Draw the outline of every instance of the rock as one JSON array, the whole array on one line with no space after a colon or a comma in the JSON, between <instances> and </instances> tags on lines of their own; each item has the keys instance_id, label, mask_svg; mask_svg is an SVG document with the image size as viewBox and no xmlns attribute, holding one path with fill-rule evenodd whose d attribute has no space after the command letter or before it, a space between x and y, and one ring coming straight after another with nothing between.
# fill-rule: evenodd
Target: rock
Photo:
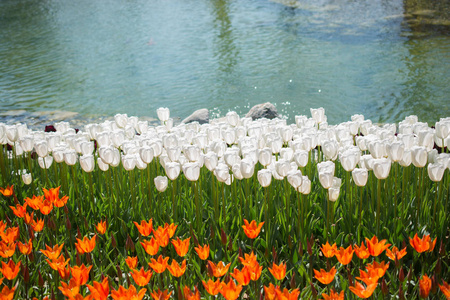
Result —
<instances>
[{"instance_id":1,"label":"rock","mask_svg":"<svg viewBox=\"0 0 450 300\"><path fill-rule=\"evenodd\" d=\"M247 114L246 117L250 117L253 120L262 118L273 119L277 117L279 117L279 115L275 106L269 102L261 104L260 104L253 106Z\"/></svg>"},{"instance_id":2,"label":"rock","mask_svg":"<svg viewBox=\"0 0 450 300\"><path fill-rule=\"evenodd\" d=\"M205 108L197 110L194 112L189 116L181 122L187 124L185 123L197 122L200 124L209 123L209 110Z\"/></svg>"}]
</instances>

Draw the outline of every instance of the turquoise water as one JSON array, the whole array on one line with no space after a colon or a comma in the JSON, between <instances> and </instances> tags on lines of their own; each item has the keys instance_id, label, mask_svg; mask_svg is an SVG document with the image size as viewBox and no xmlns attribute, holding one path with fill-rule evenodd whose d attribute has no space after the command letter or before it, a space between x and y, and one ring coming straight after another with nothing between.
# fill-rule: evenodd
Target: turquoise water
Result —
<instances>
[{"instance_id":1,"label":"turquoise water","mask_svg":"<svg viewBox=\"0 0 450 300\"><path fill-rule=\"evenodd\" d=\"M330 124L345 121L357 112L377 122L397 122L411 114L417 114L422 121L435 122L441 117L449 117L450 40L449 1L395 1L309 0L305 1L229 0L132 0L128 1L110 0L95 1L43 0L39 1L3 0L0 4L0 107L2 111L19 110L34 112L61 110L79 113L81 117L110 116L120 112L141 117L156 117L156 109L161 106L170 107L172 117L184 118L196 109L209 108L213 116L224 116L230 109L244 115L252 105L268 101L276 104L279 112L292 121L296 114L309 114L309 107L324 107Z\"/></svg>"}]
</instances>

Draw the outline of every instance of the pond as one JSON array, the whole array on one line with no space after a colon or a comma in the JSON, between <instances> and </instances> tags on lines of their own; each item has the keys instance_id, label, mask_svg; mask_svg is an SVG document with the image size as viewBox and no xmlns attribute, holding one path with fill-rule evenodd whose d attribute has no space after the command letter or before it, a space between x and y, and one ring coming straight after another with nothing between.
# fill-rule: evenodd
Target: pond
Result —
<instances>
[{"instance_id":1,"label":"pond","mask_svg":"<svg viewBox=\"0 0 450 300\"><path fill-rule=\"evenodd\" d=\"M324 107L330 124L349 120L351 115L359 113L376 122L397 122L412 114L419 115L419 120L433 123L441 118L450 116L449 98L450 92L450 5L448 1L401 0L274 0L130 0L126 1L112 0L93 1L83 0L2 0L0 6L0 122L13 122L18 115L26 116L27 122L46 112L63 111L86 119L123 113L140 117L156 117L156 109L163 106L170 108L172 116L178 120L185 118L196 109L209 108L212 117L223 116L231 109L243 115L255 104L269 101L275 104L282 115L292 122L295 115L309 114L309 107Z\"/></svg>"}]
</instances>

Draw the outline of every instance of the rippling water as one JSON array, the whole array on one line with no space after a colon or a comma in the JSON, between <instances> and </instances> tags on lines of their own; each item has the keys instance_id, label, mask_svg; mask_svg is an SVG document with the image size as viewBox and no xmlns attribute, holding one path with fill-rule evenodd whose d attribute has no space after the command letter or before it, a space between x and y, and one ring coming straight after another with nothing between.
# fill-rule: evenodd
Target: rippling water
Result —
<instances>
[{"instance_id":1,"label":"rippling water","mask_svg":"<svg viewBox=\"0 0 450 300\"><path fill-rule=\"evenodd\" d=\"M138 116L156 116L155 109L164 106L171 108L171 116L184 118L196 109L209 108L214 116L224 116L229 109L245 114L252 105L268 101L276 104L279 111L292 121L296 114L309 114L309 107L325 107L330 124L345 121L353 114L361 113L374 121L383 122L399 121L409 114L417 114L422 121L434 122L450 115L449 99L450 57L450 5L448 1L304 0L158 0L106 0L98 1L40 0L1 0L0 5L0 107L2 111L21 110L32 112L60 110L78 112L82 117L110 116L120 112Z\"/></svg>"}]
</instances>

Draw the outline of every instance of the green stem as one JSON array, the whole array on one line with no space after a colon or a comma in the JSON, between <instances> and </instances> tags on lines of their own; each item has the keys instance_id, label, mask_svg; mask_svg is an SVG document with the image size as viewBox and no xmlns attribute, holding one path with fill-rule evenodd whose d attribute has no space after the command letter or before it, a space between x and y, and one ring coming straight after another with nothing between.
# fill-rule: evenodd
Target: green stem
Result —
<instances>
[{"instance_id":1,"label":"green stem","mask_svg":"<svg viewBox=\"0 0 450 300\"><path fill-rule=\"evenodd\" d=\"M88 174L89 186L90 198L91 204L94 210L96 207L94 200L94 191L93 187L92 172L89 172Z\"/></svg>"},{"instance_id":2,"label":"green stem","mask_svg":"<svg viewBox=\"0 0 450 300\"><path fill-rule=\"evenodd\" d=\"M3 144L0 143L0 166L2 177L2 186L5 186L7 183L7 179L6 174L7 174L5 166L4 157L4 153Z\"/></svg>"},{"instance_id":3,"label":"green stem","mask_svg":"<svg viewBox=\"0 0 450 300\"><path fill-rule=\"evenodd\" d=\"M201 230L201 222L202 222L199 198L198 191L197 182L195 181L194 180L193 185L195 196L196 213L197 229L197 233L200 234Z\"/></svg>"},{"instance_id":4,"label":"green stem","mask_svg":"<svg viewBox=\"0 0 450 300\"><path fill-rule=\"evenodd\" d=\"M361 229L362 211L363 193L363 187L360 187L360 197L359 210L359 214L358 231L358 243L360 243L361 233Z\"/></svg>"},{"instance_id":5,"label":"green stem","mask_svg":"<svg viewBox=\"0 0 450 300\"><path fill-rule=\"evenodd\" d=\"M152 202L152 193L151 182L152 184L151 176L151 172L150 167L151 169L151 162L147 167L147 172L148 188L148 192L149 210L149 218L153 217L152 216L153 203Z\"/></svg>"},{"instance_id":6,"label":"green stem","mask_svg":"<svg viewBox=\"0 0 450 300\"><path fill-rule=\"evenodd\" d=\"M77 200L78 204L78 207L80 212L80 216L84 216L81 202L81 198L78 194L77 181L77 176L75 170L76 165L72 165L70 169L71 169L73 179L74 191L74 195Z\"/></svg>"},{"instance_id":7,"label":"green stem","mask_svg":"<svg viewBox=\"0 0 450 300\"><path fill-rule=\"evenodd\" d=\"M378 183L377 198L377 205L376 222L377 229L376 231L376 235L379 236L380 230L380 215L381 197L381 179L378 179Z\"/></svg>"}]
</instances>

